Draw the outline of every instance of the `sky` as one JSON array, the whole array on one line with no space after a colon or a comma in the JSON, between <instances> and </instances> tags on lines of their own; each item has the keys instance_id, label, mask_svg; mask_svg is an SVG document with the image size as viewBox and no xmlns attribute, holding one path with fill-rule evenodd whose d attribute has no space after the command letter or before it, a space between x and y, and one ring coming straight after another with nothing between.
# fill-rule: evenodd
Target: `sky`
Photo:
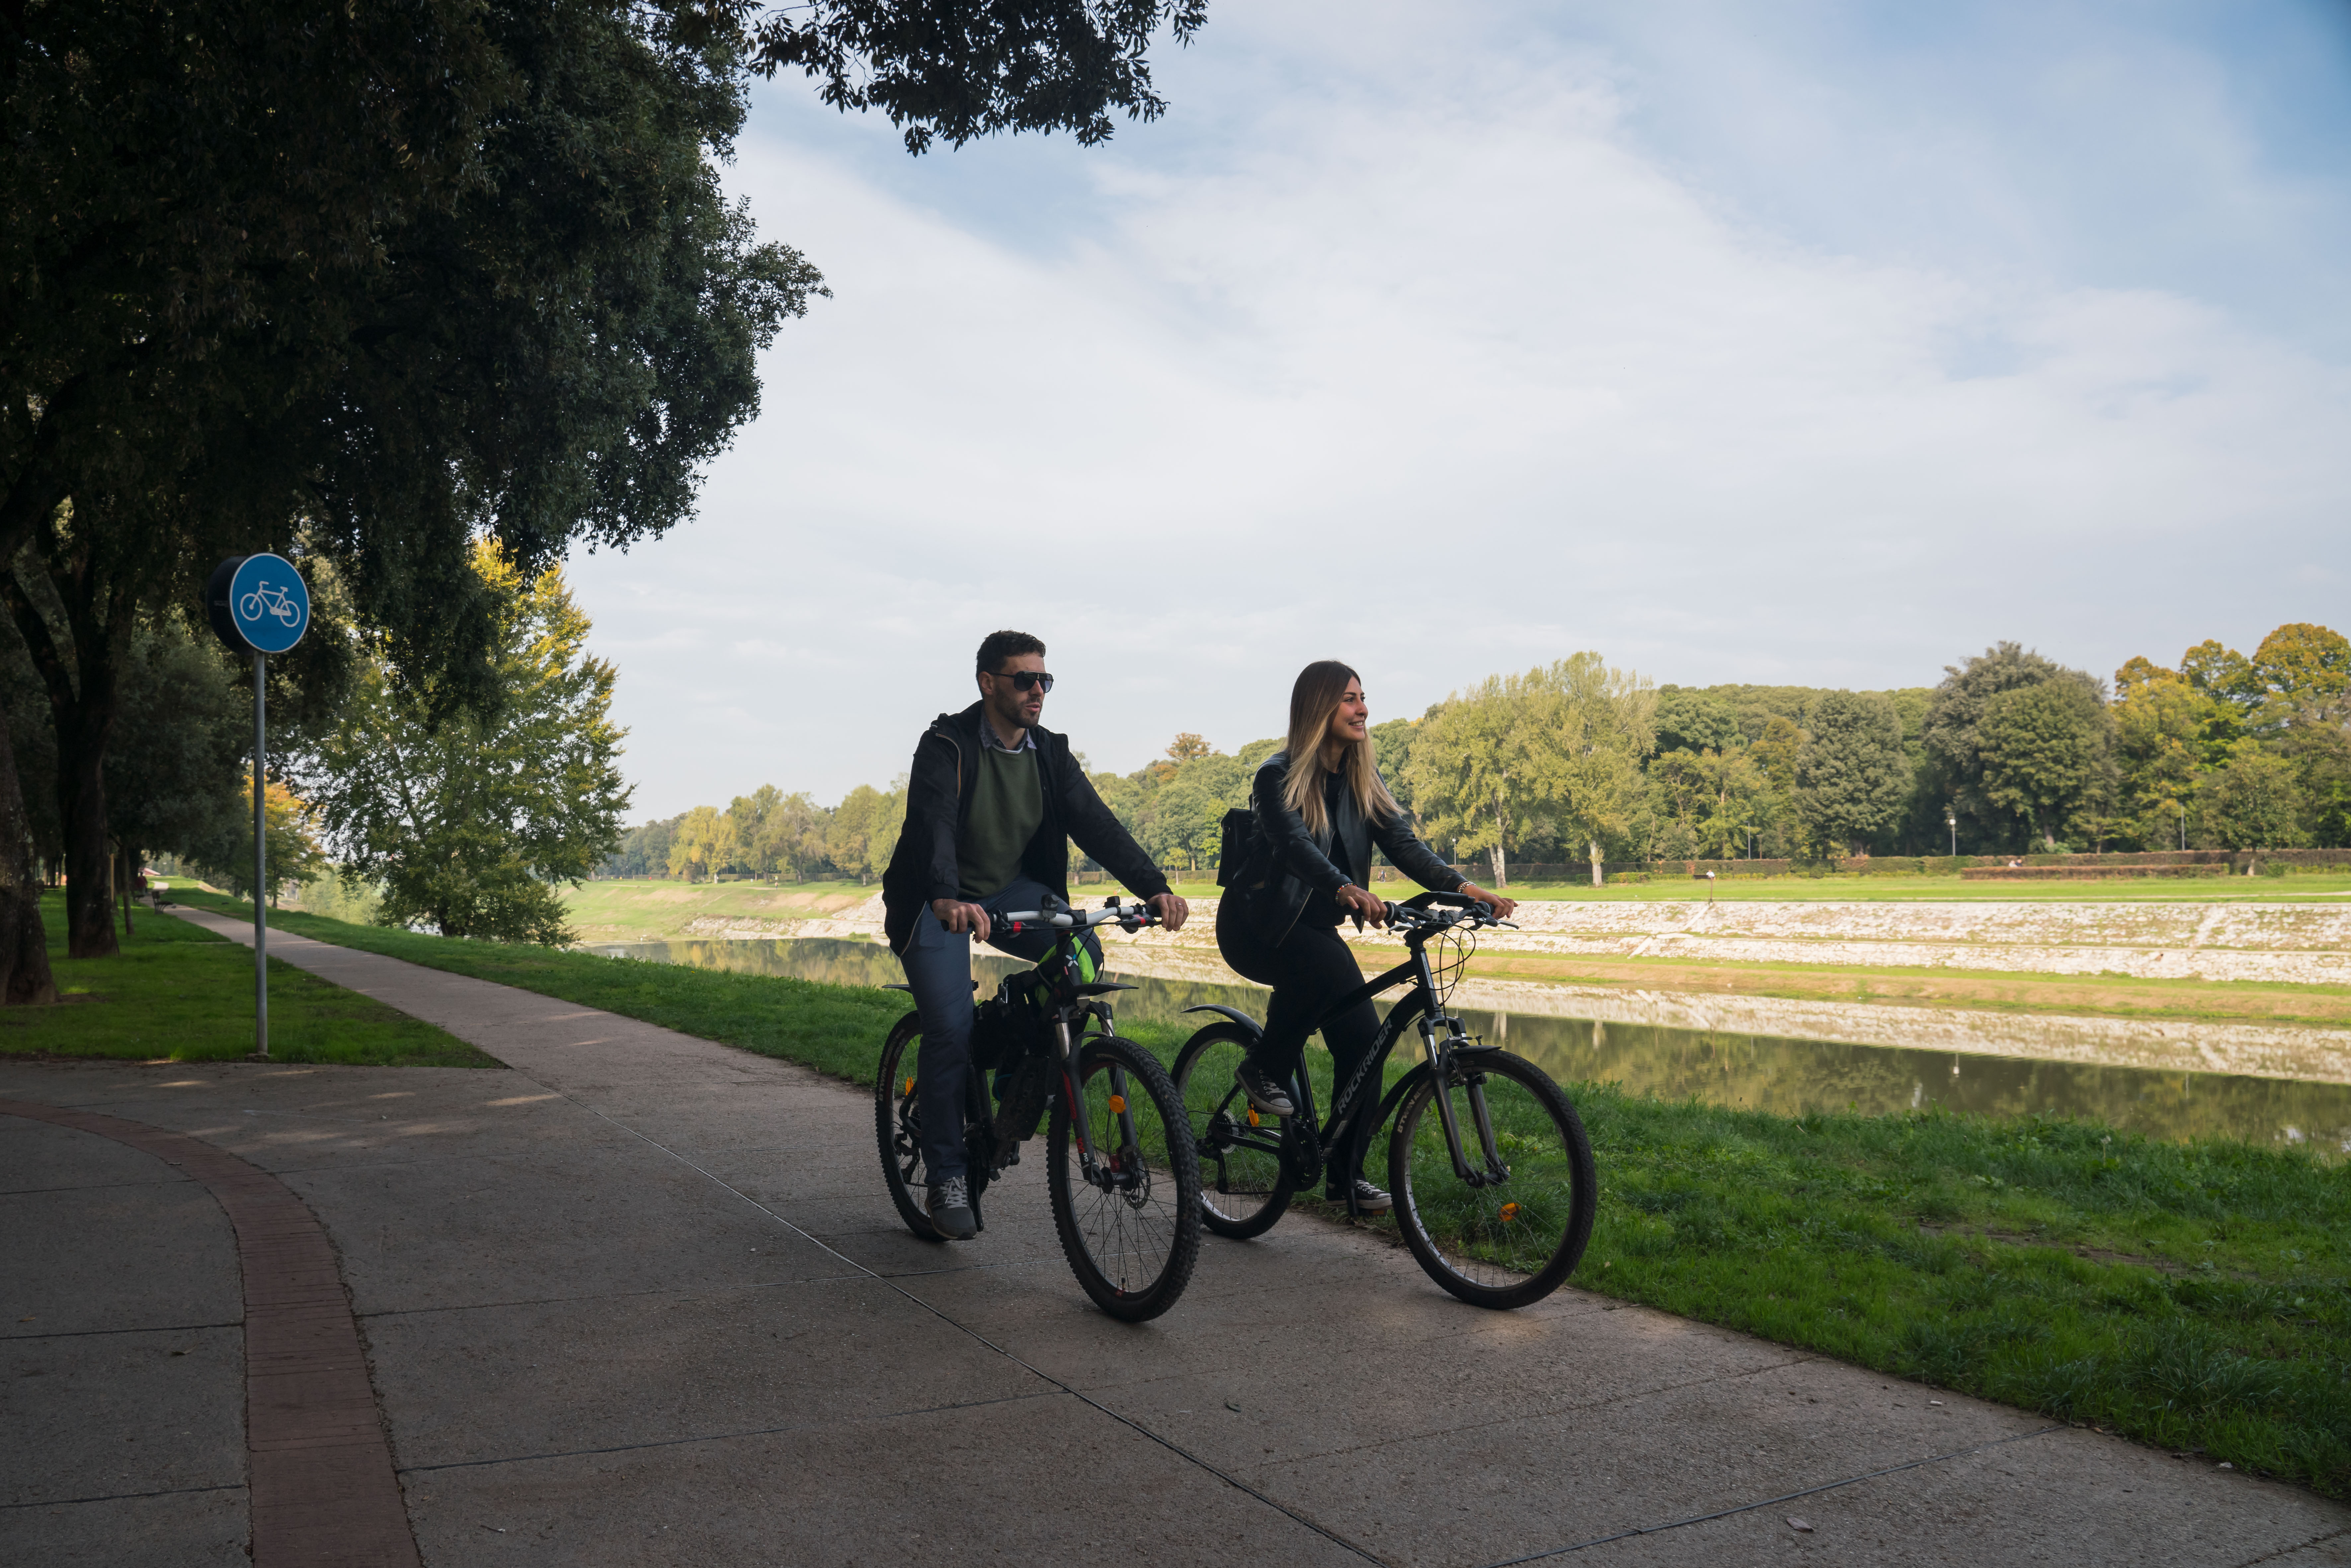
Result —
<instances>
[{"instance_id":1,"label":"sky","mask_svg":"<svg viewBox=\"0 0 2351 1568\"><path fill-rule=\"evenodd\" d=\"M708 469L697 518L656 542L573 559L569 577L617 678L637 821L776 785L830 801L903 772L924 724L972 700L971 652L998 626L1039 634L1058 683L1044 716L1099 768L1136 769L1186 730L1226 750L1282 728L1290 679L1308 660L1338 656L1362 671L1375 719L1411 715L1485 676L1591 650L1658 682L1915 687L2001 639L2098 674L2217 636L2247 653L2278 623L2351 620L2351 5L2281 0L2261 5L1592 4L1430 8L1365 0L1217 0L1193 47L1154 51L1168 115L1087 150L1065 137L1011 136L911 158L884 118L840 116L798 79L761 85L726 181L769 236L802 250L832 288L762 357L763 411Z\"/></svg>"}]
</instances>

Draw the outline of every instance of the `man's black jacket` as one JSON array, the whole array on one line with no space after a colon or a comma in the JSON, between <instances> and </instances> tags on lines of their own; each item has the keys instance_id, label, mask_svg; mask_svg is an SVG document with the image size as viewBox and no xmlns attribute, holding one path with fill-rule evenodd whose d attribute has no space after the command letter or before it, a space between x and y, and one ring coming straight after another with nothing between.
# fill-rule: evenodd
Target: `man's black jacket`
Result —
<instances>
[{"instance_id":1,"label":"man's black jacket","mask_svg":"<svg viewBox=\"0 0 2351 1568\"><path fill-rule=\"evenodd\" d=\"M958 841L971 809L978 773L983 705L977 702L958 714L941 714L918 742L910 770L904 823L883 880L886 936L893 951L904 952L917 918L934 900L960 898ZM1068 844L1071 840L1132 892L1145 899L1171 890L1157 868L1100 799L1071 755L1065 737L1032 725L1045 808L1043 821L1021 855L1021 873L1067 898Z\"/></svg>"},{"instance_id":2,"label":"man's black jacket","mask_svg":"<svg viewBox=\"0 0 2351 1568\"><path fill-rule=\"evenodd\" d=\"M1404 813L1367 821L1350 790L1341 792L1329 843L1320 842L1284 798L1289 770L1287 752L1277 752L1261 762L1252 779L1251 795L1255 821L1249 856L1227 896L1243 900L1243 912L1259 939L1276 946L1285 940L1315 891L1333 895L1344 884L1369 887L1371 847L1375 841L1391 863L1424 887L1455 892L1465 881L1416 836L1411 818Z\"/></svg>"}]
</instances>

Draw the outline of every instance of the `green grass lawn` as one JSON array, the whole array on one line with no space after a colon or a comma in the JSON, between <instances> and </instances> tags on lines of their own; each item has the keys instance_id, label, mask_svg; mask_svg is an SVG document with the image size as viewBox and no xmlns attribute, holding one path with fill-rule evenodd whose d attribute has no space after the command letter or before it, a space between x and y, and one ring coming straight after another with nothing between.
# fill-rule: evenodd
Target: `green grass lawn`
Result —
<instances>
[{"instance_id":1,"label":"green grass lawn","mask_svg":"<svg viewBox=\"0 0 2351 1568\"><path fill-rule=\"evenodd\" d=\"M1604 1196L1578 1285L1943 1387L1962 1390L2351 1498L2351 1166L2305 1153L2220 1141L2168 1145L2081 1122L1917 1113L1876 1118L1826 1112L1793 1117L1633 1097L1607 1085L1570 1086L1593 1142ZM903 994L440 938L280 914L284 929L592 1005L870 1083L885 1030L908 1004ZM1134 1036L1170 1061L1186 1030L1137 1024ZM250 915L243 905L198 894L187 901ZM1327 1093L1327 1056L1310 1052ZM1384 1180L1382 1138L1370 1174Z\"/></svg>"},{"instance_id":2,"label":"green grass lawn","mask_svg":"<svg viewBox=\"0 0 2351 1568\"><path fill-rule=\"evenodd\" d=\"M182 920L141 912L118 957L74 961L65 956L63 894L44 894L42 910L55 977L64 999L53 1006L0 1009L0 1052L174 1061L240 1060L255 1048L254 964L250 950ZM496 1061L439 1029L274 960L269 968L272 1059L291 1063L493 1067Z\"/></svg>"}]
</instances>

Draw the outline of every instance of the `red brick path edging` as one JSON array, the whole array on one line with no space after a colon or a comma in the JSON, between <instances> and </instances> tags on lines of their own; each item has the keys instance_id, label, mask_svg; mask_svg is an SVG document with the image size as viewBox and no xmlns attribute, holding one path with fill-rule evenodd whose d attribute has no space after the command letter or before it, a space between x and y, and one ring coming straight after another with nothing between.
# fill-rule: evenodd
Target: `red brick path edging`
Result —
<instances>
[{"instance_id":1,"label":"red brick path edging","mask_svg":"<svg viewBox=\"0 0 2351 1568\"><path fill-rule=\"evenodd\" d=\"M235 1232L244 1291L252 1558L257 1568L419 1568L419 1558L338 1266L323 1228L301 1199L273 1175L195 1138L127 1119L0 1097L0 1112L80 1130L141 1149L181 1169L210 1191L226 1213Z\"/></svg>"}]
</instances>

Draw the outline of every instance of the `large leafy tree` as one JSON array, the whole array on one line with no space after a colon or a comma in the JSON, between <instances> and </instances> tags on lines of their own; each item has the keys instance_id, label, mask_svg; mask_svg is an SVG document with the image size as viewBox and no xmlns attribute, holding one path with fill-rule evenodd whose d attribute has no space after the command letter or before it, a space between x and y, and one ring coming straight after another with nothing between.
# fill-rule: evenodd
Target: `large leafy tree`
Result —
<instances>
[{"instance_id":1,"label":"large leafy tree","mask_svg":"<svg viewBox=\"0 0 2351 1568\"><path fill-rule=\"evenodd\" d=\"M2096 691L2077 681L2061 678L2003 690L1982 704L1976 726L1980 786L1989 803L2022 820L2045 846L2054 849L2058 831L2095 791L2110 759L2111 721Z\"/></svg>"},{"instance_id":2,"label":"large leafy tree","mask_svg":"<svg viewBox=\"0 0 2351 1568\"><path fill-rule=\"evenodd\" d=\"M1986 778L1985 740L1980 727L1990 703L2005 693L2059 680L2075 685L2094 701L2103 697L2097 680L2087 673L2067 668L2013 642L2001 642L1957 666L1946 666L1946 677L1931 694L1922 725L1923 747L1969 836L2004 848L2011 844L2022 820L2020 808L1994 799Z\"/></svg>"},{"instance_id":3,"label":"large leafy tree","mask_svg":"<svg viewBox=\"0 0 2351 1568\"><path fill-rule=\"evenodd\" d=\"M1861 853L1867 841L1899 820L1911 791L1911 768L1903 747L1903 724L1896 706L1883 695L1830 690L1816 701L1809 714L1808 736L1798 751L1794 779L1802 817L1815 842L1847 854Z\"/></svg>"},{"instance_id":4,"label":"large leafy tree","mask_svg":"<svg viewBox=\"0 0 2351 1568\"><path fill-rule=\"evenodd\" d=\"M0 563L10 562L69 502L112 532L117 561L159 568L188 597L195 563L264 545L306 551L340 568L382 655L455 704L492 700L492 607L473 591L464 541L487 531L528 578L577 539L618 546L662 532L690 509L698 467L757 407L752 355L821 283L796 252L753 241L748 214L720 200L715 169L742 120L742 69L805 71L841 109L881 109L905 131L910 150L1006 130L1067 130L1090 143L1111 134L1111 112L1158 116L1145 51L1164 26L1186 41L1203 22L1203 0L828 0L774 9L742 0L408 0L291 13L254 0L89 0L7 5L0 36L0 97L10 155L0 162ZM26 811L8 746L0 745L0 997L47 994ZM104 681L67 727L64 776L103 781ZM84 856L107 838L102 790L78 804L71 833ZM85 622L103 637L64 662L105 664L123 641L110 614Z\"/></svg>"},{"instance_id":5,"label":"large leafy tree","mask_svg":"<svg viewBox=\"0 0 2351 1568\"><path fill-rule=\"evenodd\" d=\"M2204 784L2205 809L2202 814L2205 837L2219 847L2233 850L2283 848L2302 843L2301 804L2294 768L2285 760L2249 744L2243 745L2226 765L2209 775Z\"/></svg>"},{"instance_id":6,"label":"large leafy tree","mask_svg":"<svg viewBox=\"0 0 2351 1568\"><path fill-rule=\"evenodd\" d=\"M402 682L378 636L342 722L311 758L318 812L349 871L384 885L378 920L390 926L428 922L444 934L554 944L569 937L557 883L578 883L618 846L628 794L617 766L622 733L610 720L614 671L584 651L590 624L552 567L527 581L513 559L486 541L469 554L491 609L494 703L453 706L434 679Z\"/></svg>"}]
</instances>

